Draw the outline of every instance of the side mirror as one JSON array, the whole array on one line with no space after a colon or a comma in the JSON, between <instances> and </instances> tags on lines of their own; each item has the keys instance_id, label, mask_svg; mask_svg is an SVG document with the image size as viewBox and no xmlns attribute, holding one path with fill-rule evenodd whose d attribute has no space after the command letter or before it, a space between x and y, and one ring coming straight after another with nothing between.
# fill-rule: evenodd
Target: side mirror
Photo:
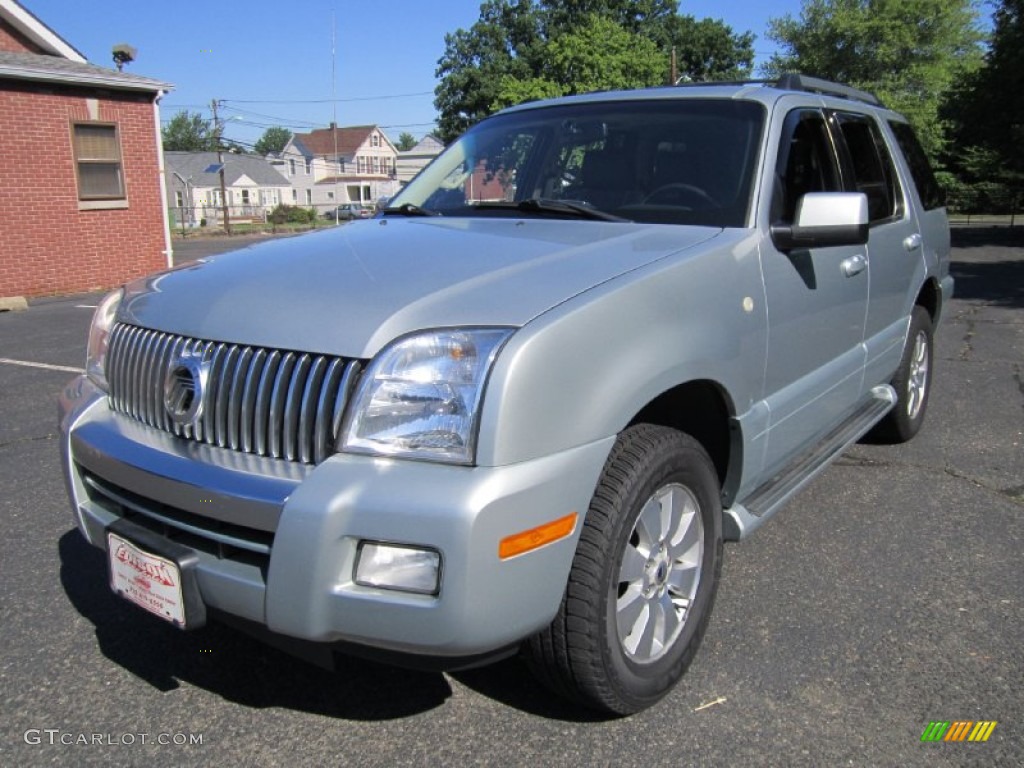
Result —
<instances>
[{"instance_id":1,"label":"side mirror","mask_svg":"<svg viewBox=\"0 0 1024 768\"><path fill-rule=\"evenodd\" d=\"M792 250L849 245L862 245L868 242L869 226L867 196L862 193L830 192L806 193L797 203L795 218L793 224L773 224L770 229L771 238L777 249L784 252Z\"/></svg>"}]
</instances>

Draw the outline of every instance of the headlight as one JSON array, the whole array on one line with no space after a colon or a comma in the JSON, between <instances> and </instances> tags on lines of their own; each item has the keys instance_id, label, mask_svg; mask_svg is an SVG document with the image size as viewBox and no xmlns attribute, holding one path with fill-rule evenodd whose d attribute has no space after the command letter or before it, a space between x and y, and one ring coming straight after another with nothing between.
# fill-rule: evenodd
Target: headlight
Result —
<instances>
[{"instance_id":1,"label":"headlight","mask_svg":"<svg viewBox=\"0 0 1024 768\"><path fill-rule=\"evenodd\" d=\"M114 322L117 310L123 295L123 290L119 289L107 295L100 303L95 311L90 329L87 351L86 368L87 376L98 386L106 392L108 387L105 371L105 366L109 334L111 328Z\"/></svg>"},{"instance_id":2,"label":"headlight","mask_svg":"<svg viewBox=\"0 0 1024 768\"><path fill-rule=\"evenodd\" d=\"M340 448L344 451L467 464L474 462L478 413L487 376L498 351L513 331L509 329L455 329L420 333L398 340L377 355L366 370L349 409Z\"/></svg>"}]
</instances>

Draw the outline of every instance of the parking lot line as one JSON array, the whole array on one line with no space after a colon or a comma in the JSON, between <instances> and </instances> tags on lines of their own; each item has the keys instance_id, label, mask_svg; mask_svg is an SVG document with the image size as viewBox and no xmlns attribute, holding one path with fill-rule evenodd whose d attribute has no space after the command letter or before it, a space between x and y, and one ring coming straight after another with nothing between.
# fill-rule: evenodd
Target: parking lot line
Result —
<instances>
[{"instance_id":1,"label":"parking lot line","mask_svg":"<svg viewBox=\"0 0 1024 768\"><path fill-rule=\"evenodd\" d=\"M18 360L6 358L0 358L0 363L36 368L75 373L84 373L84 368L57 365L27 361Z\"/></svg>"}]
</instances>

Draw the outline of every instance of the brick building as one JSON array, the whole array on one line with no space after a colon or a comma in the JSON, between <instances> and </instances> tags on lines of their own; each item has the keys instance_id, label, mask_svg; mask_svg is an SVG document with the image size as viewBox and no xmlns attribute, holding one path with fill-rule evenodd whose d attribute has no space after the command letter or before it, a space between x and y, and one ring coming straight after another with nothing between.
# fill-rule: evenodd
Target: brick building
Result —
<instances>
[{"instance_id":1,"label":"brick building","mask_svg":"<svg viewBox=\"0 0 1024 768\"><path fill-rule=\"evenodd\" d=\"M158 108L159 99L172 87L166 83L89 64L83 55L15 0L0 0L0 297L49 295L109 287L170 265L170 247Z\"/></svg>"}]
</instances>

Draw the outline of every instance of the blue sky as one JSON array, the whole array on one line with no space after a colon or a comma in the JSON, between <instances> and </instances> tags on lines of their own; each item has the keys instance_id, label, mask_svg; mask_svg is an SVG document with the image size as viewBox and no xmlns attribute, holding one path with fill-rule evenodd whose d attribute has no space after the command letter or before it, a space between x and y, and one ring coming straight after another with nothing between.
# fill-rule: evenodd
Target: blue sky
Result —
<instances>
[{"instance_id":1,"label":"blue sky","mask_svg":"<svg viewBox=\"0 0 1024 768\"><path fill-rule=\"evenodd\" d=\"M209 102L215 98L225 100L226 138L253 143L269 125L283 125L297 132L325 126L332 120L332 11L336 26L337 122L342 125L378 123L394 138L406 130L418 138L430 130L437 114L433 106L436 63L444 48L444 33L471 26L478 17L480 0L413 1L321 0L281 1L178 0L168 3L145 0L20 0L26 7L76 47L93 63L111 67L110 48L124 41L138 48L138 58L126 71L171 82L176 87L161 103L165 121L182 108L209 116ZM721 18L737 32L754 31L758 64L775 48L764 36L769 17L799 13L800 0L682 0L681 12L700 18Z\"/></svg>"}]
</instances>

